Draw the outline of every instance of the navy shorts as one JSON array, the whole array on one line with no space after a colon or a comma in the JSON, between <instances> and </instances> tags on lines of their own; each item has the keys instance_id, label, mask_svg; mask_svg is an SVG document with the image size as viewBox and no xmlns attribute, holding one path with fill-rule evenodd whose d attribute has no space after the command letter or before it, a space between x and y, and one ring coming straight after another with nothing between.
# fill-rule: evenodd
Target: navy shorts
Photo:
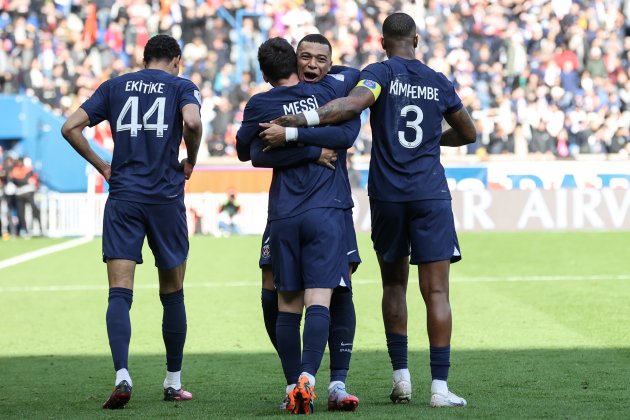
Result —
<instances>
[{"instance_id":1,"label":"navy shorts","mask_svg":"<svg viewBox=\"0 0 630 420\"><path fill-rule=\"evenodd\" d=\"M271 223L267 222L262 238L261 249L259 261L259 267L262 268L266 266L271 264L270 238L270 224Z\"/></svg>"},{"instance_id":2,"label":"navy shorts","mask_svg":"<svg viewBox=\"0 0 630 420\"><path fill-rule=\"evenodd\" d=\"M356 236L354 225L352 209L348 209L344 211L345 231L346 252L348 259L348 263L351 267L353 274L356 270L361 262Z\"/></svg>"},{"instance_id":3,"label":"navy shorts","mask_svg":"<svg viewBox=\"0 0 630 420\"><path fill-rule=\"evenodd\" d=\"M387 262L393 262L401 258L411 255L410 264L420 264L438 261L449 260L453 263L459 261L461 257L450 200L422 200L407 202L387 202L370 199L370 203L372 230L372 239L375 251Z\"/></svg>"},{"instance_id":4,"label":"navy shorts","mask_svg":"<svg viewBox=\"0 0 630 420\"><path fill-rule=\"evenodd\" d=\"M110 259L123 259L135 261L139 264L143 264L142 251L145 235L154 256L156 268L169 269L176 267L185 261L188 257L189 245L186 217L186 210L183 199L172 203L164 204L148 204L108 198L105 206L103 228L102 249L104 262Z\"/></svg>"},{"instance_id":5,"label":"navy shorts","mask_svg":"<svg viewBox=\"0 0 630 420\"><path fill-rule=\"evenodd\" d=\"M276 289L283 291L299 291L312 288L335 288L339 286L348 286L348 261L346 247L344 210L333 208L315 208L290 218L274 220L270 223L270 239L272 263L272 267Z\"/></svg>"},{"instance_id":6,"label":"navy shorts","mask_svg":"<svg viewBox=\"0 0 630 420\"><path fill-rule=\"evenodd\" d=\"M356 236L352 214L352 209L346 209L344 213L345 230L346 253L348 257L348 264L351 265L352 271L354 273L362 261L361 260L356 238ZM260 269L271 264L270 239L270 235L269 222L268 222L263 233L261 247L259 262Z\"/></svg>"}]
</instances>

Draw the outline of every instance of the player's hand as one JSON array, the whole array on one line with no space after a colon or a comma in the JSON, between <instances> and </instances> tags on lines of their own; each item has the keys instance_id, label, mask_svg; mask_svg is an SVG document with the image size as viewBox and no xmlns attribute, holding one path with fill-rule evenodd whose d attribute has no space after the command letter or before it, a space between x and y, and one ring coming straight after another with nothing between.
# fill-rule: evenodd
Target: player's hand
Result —
<instances>
[{"instance_id":1,"label":"player's hand","mask_svg":"<svg viewBox=\"0 0 630 420\"><path fill-rule=\"evenodd\" d=\"M111 176L111 164L106 164L106 166L104 166L100 172L108 183Z\"/></svg>"},{"instance_id":2,"label":"player's hand","mask_svg":"<svg viewBox=\"0 0 630 420\"><path fill-rule=\"evenodd\" d=\"M185 158L181 160L180 165L181 168L184 173L185 177L186 180L190 179L191 176L194 168L194 165L193 165L189 162L187 158Z\"/></svg>"},{"instance_id":3,"label":"player's hand","mask_svg":"<svg viewBox=\"0 0 630 420\"><path fill-rule=\"evenodd\" d=\"M306 119L302 113L298 114L282 116L278 118L271 121L272 124L276 124L285 127L306 127L307 123Z\"/></svg>"},{"instance_id":4,"label":"player's hand","mask_svg":"<svg viewBox=\"0 0 630 420\"><path fill-rule=\"evenodd\" d=\"M337 151L325 148L322 148L321 152L320 157L317 162L317 164L321 165L333 170L335 169L334 163L337 161Z\"/></svg>"},{"instance_id":5,"label":"player's hand","mask_svg":"<svg viewBox=\"0 0 630 420\"><path fill-rule=\"evenodd\" d=\"M266 152L273 149L278 147L282 147L286 145L286 129L279 125L268 123L260 123L259 126L264 129L259 135L263 142L266 147L262 150Z\"/></svg>"}]
</instances>

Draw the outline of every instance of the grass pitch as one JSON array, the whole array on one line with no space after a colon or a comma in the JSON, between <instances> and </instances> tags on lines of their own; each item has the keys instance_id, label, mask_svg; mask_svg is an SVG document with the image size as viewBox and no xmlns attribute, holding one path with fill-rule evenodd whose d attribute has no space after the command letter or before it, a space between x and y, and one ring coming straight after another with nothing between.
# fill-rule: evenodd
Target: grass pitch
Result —
<instances>
[{"instance_id":1,"label":"grass pitch","mask_svg":"<svg viewBox=\"0 0 630 420\"><path fill-rule=\"evenodd\" d=\"M470 402L466 409L431 409L428 405L430 381L424 311L413 268L408 295L410 322L410 366L414 388L413 401L407 405L392 405L388 398L391 382L391 369L385 345L380 312L380 276L368 235L358 236L363 263L353 279L358 323L348 387L362 400L355 414L326 413L327 356L319 373L315 416L327 417L352 415L371 418L589 418L614 419L628 417L630 364L630 310L630 232L575 232L571 233L468 233L459 235L464 258L451 269L451 300L454 317L450 387ZM193 237L185 289L188 318L188 332L182 381L196 399L183 403L161 402L165 366L161 333L161 310L152 255L145 247L145 263L137 268L132 319L130 370L135 384L132 399L126 409L113 412L102 410L101 405L113 388L114 375L105 329L107 294L105 265L100 262L100 240L0 269L0 418L161 418L177 416L188 418L231 418L287 416L276 408L283 397L284 382L279 362L265 334L260 308L259 237L218 238ZM0 242L0 264L13 257L60 242L54 239Z\"/></svg>"}]
</instances>

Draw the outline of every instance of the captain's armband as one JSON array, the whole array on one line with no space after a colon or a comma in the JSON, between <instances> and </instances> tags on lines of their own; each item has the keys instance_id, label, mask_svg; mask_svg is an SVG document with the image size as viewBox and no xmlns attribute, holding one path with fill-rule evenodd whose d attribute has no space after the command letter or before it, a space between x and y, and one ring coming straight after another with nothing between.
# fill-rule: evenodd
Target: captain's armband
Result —
<instances>
[{"instance_id":1,"label":"captain's armband","mask_svg":"<svg viewBox=\"0 0 630 420\"><path fill-rule=\"evenodd\" d=\"M366 88L370 90L374 96L375 100L377 100L381 92L381 86L376 82L372 80L366 79L361 79L356 86L357 87L361 86Z\"/></svg>"}]
</instances>

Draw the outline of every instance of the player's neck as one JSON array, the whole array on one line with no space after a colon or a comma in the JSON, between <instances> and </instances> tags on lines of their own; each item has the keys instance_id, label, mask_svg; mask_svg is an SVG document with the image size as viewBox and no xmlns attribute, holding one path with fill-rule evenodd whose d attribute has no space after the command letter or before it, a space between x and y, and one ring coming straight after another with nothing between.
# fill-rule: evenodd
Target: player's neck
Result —
<instances>
[{"instance_id":1,"label":"player's neck","mask_svg":"<svg viewBox=\"0 0 630 420\"><path fill-rule=\"evenodd\" d=\"M400 57L406 59L415 59L415 45L407 41L409 40L403 40L399 41L395 40L388 40L384 45L386 50L386 54L388 58L396 57Z\"/></svg>"},{"instance_id":2,"label":"player's neck","mask_svg":"<svg viewBox=\"0 0 630 420\"><path fill-rule=\"evenodd\" d=\"M145 67L145 69L157 70L161 70L166 72L172 75L170 66L160 63L153 63Z\"/></svg>"},{"instance_id":3,"label":"player's neck","mask_svg":"<svg viewBox=\"0 0 630 420\"><path fill-rule=\"evenodd\" d=\"M288 78L282 79L279 80L272 84L275 88L281 86L286 87L295 85L299 83L299 79L296 73L292 73Z\"/></svg>"},{"instance_id":4,"label":"player's neck","mask_svg":"<svg viewBox=\"0 0 630 420\"><path fill-rule=\"evenodd\" d=\"M388 57L388 58L399 57L411 60L411 59L415 59L415 50L412 48L399 47L401 48L392 48L391 50L387 50L386 53Z\"/></svg>"}]
</instances>

